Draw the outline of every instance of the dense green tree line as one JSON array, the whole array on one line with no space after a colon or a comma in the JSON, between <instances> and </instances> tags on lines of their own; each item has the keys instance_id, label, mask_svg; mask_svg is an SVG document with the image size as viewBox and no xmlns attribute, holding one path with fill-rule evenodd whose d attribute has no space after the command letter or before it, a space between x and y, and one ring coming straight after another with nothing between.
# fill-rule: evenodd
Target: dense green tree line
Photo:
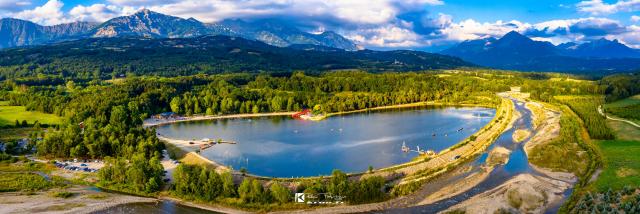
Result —
<instances>
[{"instance_id":1,"label":"dense green tree line","mask_svg":"<svg viewBox=\"0 0 640 214\"><path fill-rule=\"evenodd\" d=\"M613 75L605 77L599 83L605 87L606 87L605 96L605 102L611 102L629 97L640 93L640 72L633 74L627 74Z\"/></svg>"},{"instance_id":2,"label":"dense green tree line","mask_svg":"<svg viewBox=\"0 0 640 214\"><path fill-rule=\"evenodd\" d=\"M245 85L232 84L224 80L216 80L205 86L182 94L171 99L170 106L172 111L182 114L190 115L195 114L208 114L256 113L263 112L295 111L305 108L309 108L319 104L325 112L335 112L361 109L382 106L427 101L438 101L455 103L462 102L470 102L488 104L496 104L495 92L509 89L505 84L497 84L471 78L454 78L442 79L433 74L419 73L402 73L374 74L362 72L336 72L324 74L318 77L307 76L299 72L287 77L277 77L266 75L260 75ZM483 96L490 99L478 99L475 95Z\"/></svg>"},{"instance_id":3,"label":"dense green tree line","mask_svg":"<svg viewBox=\"0 0 640 214\"><path fill-rule=\"evenodd\" d=\"M296 182L297 188L294 190L276 181L271 183L267 186L258 180L250 178L244 178L239 185L234 185L233 178L228 172L219 174L212 170L209 170L201 166L180 164L174 172L174 183L171 188L172 193L177 196L187 199L195 199L203 201L212 201L228 199L236 199L241 201L241 203L258 204L269 204L276 203L281 204L292 202L293 196L293 191L312 194L325 193L329 193L335 196L340 196L344 197L344 202L353 203L364 203L380 201L386 197L385 190L385 182L383 178L378 176L364 178L357 181L350 181L345 173L338 170L334 171L331 178L327 179L320 178L309 181L308 180Z\"/></svg>"},{"instance_id":4,"label":"dense green tree line","mask_svg":"<svg viewBox=\"0 0 640 214\"><path fill-rule=\"evenodd\" d=\"M206 201L211 201L220 197L236 197L238 194L231 174L227 173L219 174L212 170L208 170L200 166L180 164L176 168L173 174L174 183L171 188L172 192L178 196L190 199L196 199Z\"/></svg>"},{"instance_id":5,"label":"dense green tree line","mask_svg":"<svg viewBox=\"0 0 640 214\"><path fill-rule=\"evenodd\" d=\"M563 103L567 105L582 119L589 134L592 138L597 139L614 139L614 134L612 130L607 126L605 117L597 112L598 106L604 104L603 100L601 96L567 96L565 97L559 97L558 100Z\"/></svg>"},{"instance_id":6,"label":"dense green tree line","mask_svg":"<svg viewBox=\"0 0 640 214\"><path fill-rule=\"evenodd\" d=\"M638 105L633 105L621 107L610 108L606 108L606 112L614 115L619 117L636 120L640 120L640 104Z\"/></svg>"},{"instance_id":7,"label":"dense green tree line","mask_svg":"<svg viewBox=\"0 0 640 214\"><path fill-rule=\"evenodd\" d=\"M129 192L138 193L142 192L147 193L157 192L163 185L162 177L164 173L164 169L159 160L159 156L155 156L150 159L148 159L141 153L132 156L128 161L123 158L106 158L105 165L99 172L100 183L105 186L119 190Z\"/></svg>"}]
</instances>

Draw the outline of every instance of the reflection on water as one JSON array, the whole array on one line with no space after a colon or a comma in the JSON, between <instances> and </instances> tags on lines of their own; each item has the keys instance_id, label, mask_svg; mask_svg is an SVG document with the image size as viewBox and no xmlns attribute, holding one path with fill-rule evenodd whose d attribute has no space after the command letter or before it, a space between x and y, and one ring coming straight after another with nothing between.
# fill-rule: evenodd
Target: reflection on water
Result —
<instances>
[{"instance_id":1,"label":"reflection on water","mask_svg":"<svg viewBox=\"0 0 640 214\"><path fill-rule=\"evenodd\" d=\"M102 211L94 212L96 214L172 214L176 213L187 214L205 214L218 213L211 211L197 208L193 207L184 206L171 201L165 201L163 200L156 203L134 203L119 205Z\"/></svg>"},{"instance_id":2,"label":"reflection on water","mask_svg":"<svg viewBox=\"0 0 640 214\"><path fill-rule=\"evenodd\" d=\"M329 175L334 168L349 172L365 171L368 167L381 168L409 161L418 155L414 152L408 153L400 152L403 142L412 149L440 151L461 141L475 132L490 121L495 113L495 109L466 107L426 108L422 107L379 111L331 117L321 121L304 121L291 119L287 117L275 117L244 119L230 119L176 123L158 127L157 131L163 135L173 139L196 140L205 138L235 141L239 144L220 144L203 151L202 155L219 163L231 166L235 169L246 168L250 173L264 176L283 177Z\"/></svg>"}]
</instances>

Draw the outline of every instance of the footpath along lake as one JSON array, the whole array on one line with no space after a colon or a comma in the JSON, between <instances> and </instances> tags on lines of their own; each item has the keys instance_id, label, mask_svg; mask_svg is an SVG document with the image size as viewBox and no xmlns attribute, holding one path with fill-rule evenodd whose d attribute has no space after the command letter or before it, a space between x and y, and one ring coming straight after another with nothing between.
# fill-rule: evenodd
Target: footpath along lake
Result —
<instances>
[{"instance_id":1,"label":"footpath along lake","mask_svg":"<svg viewBox=\"0 0 640 214\"><path fill-rule=\"evenodd\" d=\"M375 111L334 116L320 121L307 121L293 119L285 116L253 118L226 119L182 122L158 126L156 131L165 137L174 139L198 141L205 138L238 142L235 144L217 144L201 152L202 156L237 170L244 168L251 174L272 177L295 177L329 175L335 168L347 172L364 172L370 166L377 168L387 167L407 162L418 156L417 152L402 152L403 143L413 150L433 150L437 152L452 146L470 136L492 120L495 113L495 109L476 107L418 107Z\"/></svg>"}]
</instances>

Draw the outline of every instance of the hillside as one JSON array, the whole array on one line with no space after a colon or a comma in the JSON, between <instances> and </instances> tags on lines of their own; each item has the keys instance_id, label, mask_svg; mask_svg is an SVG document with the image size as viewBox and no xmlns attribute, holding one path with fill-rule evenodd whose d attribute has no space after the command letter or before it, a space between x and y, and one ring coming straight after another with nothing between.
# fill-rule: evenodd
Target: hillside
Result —
<instances>
[{"instance_id":1,"label":"hillside","mask_svg":"<svg viewBox=\"0 0 640 214\"><path fill-rule=\"evenodd\" d=\"M415 71L420 70L453 68L473 65L458 58L416 51L374 51L370 50L354 51L346 51L338 49L322 48L318 46L296 46L292 48L271 46L264 43L235 37L221 36L203 36L194 38L160 39L128 38L95 38L70 41L50 45L0 50L0 66L5 66L0 72L0 77L5 78L35 76L41 74L95 78L97 74L104 78L128 73L137 74L151 74L171 76L201 73L215 73L247 71L252 72L266 71L287 72L296 70L319 71L338 69L361 69L373 72L390 71Z\"/></svg>"},{"instance_id":2,"label":"hillside","mask_svg":"<svg viewBox=\"0 0 640 214\"><path fill-rule=\"evenodd\" d=\"M58 42L72 39L118 37L177 38L189 38L207 35L221 35L241 37L246 39L260 41L275 46L284 47L299 44L319 45L347 50L356 50L360 48L351 41L332 31L328 31L318 34L312 34L301 30L294 26L286 24L286 20L267 19L248 22L236 19L224 20L214 23L204 23L192 18L186 19L155 12L147 9L143 9L131 15L116 17L101 23L76 22L50 26L42 26L32 22L18 19L8 18L0 19L0 48L5 48Z\"/></svg>"}]
</instances>

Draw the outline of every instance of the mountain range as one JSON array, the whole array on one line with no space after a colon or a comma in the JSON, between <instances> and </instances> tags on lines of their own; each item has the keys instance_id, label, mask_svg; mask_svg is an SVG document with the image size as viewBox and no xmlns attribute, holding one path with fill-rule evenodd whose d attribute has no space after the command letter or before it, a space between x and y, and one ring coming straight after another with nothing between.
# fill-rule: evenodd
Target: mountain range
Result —
<instances>
[{"instance_id":1,"label":"mountain range","mask_svg":"<svg viewBox=\"0 0 640 214\"><path fill-rule=\"evenodd\" d=\"M556 46L549 42L533 40L517 32L513 31L498 39L492 37L465 41L441 52L442 54L459 57L466 61L479 65L495 68L531 71L620 71L636 70L640 68L640 51L629 47L616 40L601 39L581 44L571 43L565 43Z\"/></svg>"},{"instance_id":2,"label":"mountain range","mask_svg":"<svg viewBox=\"0 0 640 214\"><path fill-rule=\"evenodd\" d=\"M275 20L255 20L251 22L240 20L225 20L215 23L203 23L193 18L185 19L154 12L147 9L143 9L131 15L113 18L103 23L76 22L52 26L42 26L28 21L10 18L0 19L0 48L7 48L11 47L52 43L74 39L112 37L126 37L135 36L153 38L187 38L208 35L223 35L241 37L247 39L261 41L274 46L284 47L296 44L306 44L324 46L348 50L358 50L358 46L349 40L334 32L328 31L318 34L313 34L302 31L293 26L284 24Z\"/></svg>"},{"instance_id":3,"label":"mountain range","mask_svg":"<svg viewBox=\"0 0 640 214\"><path fill-rule=\"evenodd\" d=\"M397 57L390 52L378 52L356 51L362 48L335 32L327 31L317 34L307 33L281 20L273 19L244 20L234 19L223 20L215 23L204 23L192 18L187 19L166 15L144 9L131 15L114 18L102 23L77 22L50 26L43 26L27 21L9 18L0 19L0 48L4 48L45 44L49 45L74 40L85 40L95 38L138 38L135 43L141 43L139 38L152 39L179 39L198 38L215 35L239 38L266 43L268 45L282 48L287 46L289 51L303 51L317 53L323 57L348 57L352 60L365 55L383 56L386 61ZM588 72L610 73L631 71L640 69L640 51L630 48L616 40L601 39L580 44L571 42L558 45L543 41L536 41L513 30L500 38L487 38L465 41L444 50L440 54L458 57L470 63L460 63L452 58L443 58L443 56L416 51L403 52L431 60L442 59L444 62L418 62L402 68L447 67L454 64L467 66L472 64L493 68L529 71ZM327 66L331 68L363 67L342 61L336 66ZM359 52L352 55L346 55L344 51ZM325 63L319 61L313 66L308 66L317 69L317 65ZM82 45L85 41L66 43ZM367 60L366 65L377 64ZM186 41L184 46L194 46ZM262 50L277 50L272 48L265 48ZM34 47L35 51L43 48ZM439 63L446 66L435 66ZM400 64L405 63L401 59Z\"/></svg>"},{"instance_id":4,"label":"mountain range","mask_svg":"<svg viewBox=\"0 0 640 214\"><path fill-rule=\"evenodd\" d=\"M8 78L27 78L37 76L72 76L89 79L98 75L103 78L123 74L171 76L233 72L288 72L299 70L310 72L321 72L342 69L358 69L371 72L398 71L414 71L436 69L450 69L475 66L456 57L411 50L380 51L368 50L348 51L341 49L307 44L284 47L273 46L259 41L222 35L207 35L185 38L152 38L128 37L90 38L59 42L54 44L4 49L0 51L0 80Z\"/></svg>"}]
</instances>

